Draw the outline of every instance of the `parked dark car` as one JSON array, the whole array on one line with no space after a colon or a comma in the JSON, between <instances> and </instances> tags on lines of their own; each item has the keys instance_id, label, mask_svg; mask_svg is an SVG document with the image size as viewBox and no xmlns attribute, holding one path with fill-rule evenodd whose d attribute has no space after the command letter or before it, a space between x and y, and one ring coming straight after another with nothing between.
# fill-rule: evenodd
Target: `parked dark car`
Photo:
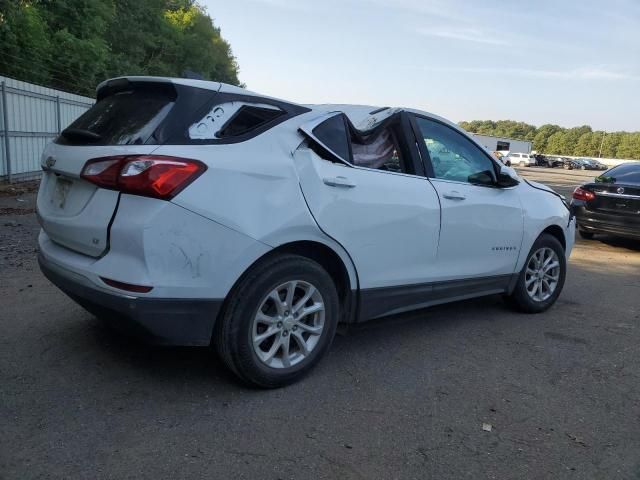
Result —
<instances>
[{"instance_id":1,"label":"parked dark car","mask_svg":"<svg viewBox=\"0 0 640 480\"><path fill-rule=\"evenodd\" d=\"M598 170L607 170L609 167L605 164L598 160L594 159L580 159L582 160L590 165L593 169Z\"/></svg>"},{"instance_id":2,"label":"parked dark car","mask_svg":"<svg viewBox=\"0 0 640 480\"><path fill-rule=\"evenodd\" d=\"M534 154L532 155L535 161L535 165L538 166L547 166L547 160L545 156L541 154Z\"/></svg>"},{"instance_id":3,"label":"parked dark car","mask_svg":"<svg viewBox=\"0 0 640 480\"><path fill-rule=\"evenodd\" d=\"M577 219L578 231L582 237L588 239L593 238L594 234L603 233L640 239L640 162L622 164L612 168L596 178L594 182L590 182L576 188L573 194L571 202L571 208Z\"/></svg>"},{"instance_id":4,"label":"parked dark car","mask_svg":"<svg viewBox=\"0 0 640 480\"><path fill-rule=\"evenodd\" d=\"M542 165L550 168L561 167L564 165L564 160L562 157L547 155L542 156L544 162Z\"/></svg>"},{"instance_id":5,"label":"parked dark car","mask_svg":"<svg viewBox=\"0 0 640 480\"><path fill-rule=\"evenodd\" d=\"M569 170L577 169L586 170L593 170L596 168L593 166L584 159L579 159L581 158L575 159L565 158L564 161L563 168Z\"/></svg>"}]
</instances>

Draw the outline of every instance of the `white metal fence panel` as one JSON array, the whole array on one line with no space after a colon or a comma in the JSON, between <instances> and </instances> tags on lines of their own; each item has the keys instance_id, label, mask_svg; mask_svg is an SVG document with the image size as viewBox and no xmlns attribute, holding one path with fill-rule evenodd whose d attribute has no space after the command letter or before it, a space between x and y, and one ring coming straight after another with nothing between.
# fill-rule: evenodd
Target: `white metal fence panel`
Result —
<instances>
[{"instance_id":1,"label":"white metal fence panel","mask_svg":"<svg viewBox=\"0 0 640 480\"><path fill-rule=\"evenodd\" d=\"M41 171L40 164L40 156L46 144L54 138L75 119L94 104L94 99L0 76L0 179L15 180L25 180L38 177Z\"/></svg>"}]
</instances>

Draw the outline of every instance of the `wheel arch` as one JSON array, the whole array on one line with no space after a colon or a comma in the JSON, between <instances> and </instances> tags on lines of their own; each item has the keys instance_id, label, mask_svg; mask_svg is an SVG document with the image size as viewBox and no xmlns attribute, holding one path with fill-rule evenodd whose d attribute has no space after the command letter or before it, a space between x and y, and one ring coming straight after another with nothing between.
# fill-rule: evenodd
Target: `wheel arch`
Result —
<instances>
[{"instance_id":1,"label":"wheel arch","mask_svg":"<svg viewBox=\"0 0 640 480\"><path fill-rule=\"evenodd\" d=\"M335 248L315 239L313 240L296 240L278 245L254 260L237 279L229 291L218 314L218 319L223 315L228 301L245 276L261 263L275 256L285 254L293 254L308 258L318 263L327 271L334 281L339 296L341 311L340 322L353 323L356 317L357 301L357 296L359 289L359 284L356 270L350 258L346 252L339 253Z\"/></svg>"},{"instance_id":2,"label":"wheel arch","mask_svg":"<svg viewBox=\"0 0 640 480\"><path fill-rule=\"evenodd\" d=\"M560 226L556 225L550 225L543 230L540 235L544 234L548 234L554 237L559 241L565 251L567 247L565 235L563 230Z\"/></svg>"},{"instance_id":3,"label":"wheel arch","mask_svg":"<svg viewBox=\"0 0 640 480\"><path fill-rule=\"evenodd\" d=\"M299 255L313 260L322 266L329 274L332 278L336 287L340 301L342 316L341 321L350 323L355 305L354 298L357 291L357 276L355 279L355 289L347 266L341 257L334 249L323 243L311 240L300 240L282 244L271 251L266 255L291 254ZM353 271L355 275L355 269Z\"/></svg>"}]
</instances>

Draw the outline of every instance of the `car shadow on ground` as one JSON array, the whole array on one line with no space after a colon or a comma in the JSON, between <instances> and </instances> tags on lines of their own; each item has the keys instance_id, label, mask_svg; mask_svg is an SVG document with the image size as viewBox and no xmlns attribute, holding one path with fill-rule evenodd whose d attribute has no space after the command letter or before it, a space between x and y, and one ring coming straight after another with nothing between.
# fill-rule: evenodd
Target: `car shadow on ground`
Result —
<instances>
[{"instance_id":1,"label":"car shadow on ground","mask_svg":"<svg viewBox=\"0 0 640 480\"><path fill-rule=\"evenodd\" d=\"M231 385L241 386L234 375L226 369L213 348L201 347L178 347L153 345L115 329L88 313L88 322L77 323L78 335L87 335L87 327L90 331L88 341L94 344L89 347L100 349L102 355L107 357L108 362L114 362L118 367L131 368L149 375L163 382L212 382Z\"/></svg>"},{"instance_id":2,"label":"car shadow on ground","mask_svg":"<svg viewBox=\"0 0 640 480\"><path fill-rule=\"evenodd\" d=\"M155 379L162 383L205 383L223 390L250 389L232 374L218 357L214 349L205 347L172 347L151 345L114 329L86 312L87 321L76 323L64 332L67 342L73 344L84 343L84 348L95 352L95 356L102 358L96 362L99 368L108 364L120 371L134 369L134 375L142 373L148 379ZM435 332L465 328L465 324L474 323L474 330L492 322L496 316L502 317L510 312L499 296L495 295L437 306L369 321L341 329L334 342L329 357L334 366L348 363L353 356L376 350L381 342L396 341L401 343L404 339ZM480 319L477 314L478 310L485 312ZM518 319L519 314L513 313L514 320Z\"/></svg>"},{"instance_id":3,"label":"car shadow on ground","mask_svg":"<svg viewBox=\"0 0 640 480\"><path fill-rule=\"evenodd\" d=\"M634 241L603 236L601 241L617 249L624 248L633 253L623 266L607 257L594 256L602 247L598 240L580 241L584 248L574 252L569 264L569 282L557 303L548 313L533 316L514 312L507 307L500 295L496 295L436 306L374 320L344 328L335 340L329 355L321 364L322 369L341 369L355 358L361 359L378 355L381 350L400 348L416 339L432 343L436 337L446 340L460 337L473 338L472 344L482 338L492 340L502 335L513 336L513 329L527 328L534 321L537 325L531 333L543 328L544 324L555 323L560 316L572 315L589 305L595 292L581 284L587 279L589 287L605 280L624 285L636 268L635 254L640 248ZM154 383L181 385L186 383L199 385L204 389L214 385L219 392L247 389L225 366L211 347L162 347L145 344L136 338L126 336L77 307L83 322L78 320L78 315L74 315L73 323L60 332L60 325L52 323L58 331L49 333L62 345L51 347L67 358L76 357L63 351L70 345L82 353L77 360L95 359L97 374L112 368L116 373L134 376L143 376Z\"/></svg>"},{"instance_id":4,"label":"car shadow on ground","mask_svg":"<svg viewBox=\"0 0 640 480\"><path fill-rule=\"evenodd\" d=\"M590 242L598 241L612 247L623 248L632 251L636 252L640 252L640 240L628 238L610 236L606 235L596 235Z\"/></svg>"}]
</instances>

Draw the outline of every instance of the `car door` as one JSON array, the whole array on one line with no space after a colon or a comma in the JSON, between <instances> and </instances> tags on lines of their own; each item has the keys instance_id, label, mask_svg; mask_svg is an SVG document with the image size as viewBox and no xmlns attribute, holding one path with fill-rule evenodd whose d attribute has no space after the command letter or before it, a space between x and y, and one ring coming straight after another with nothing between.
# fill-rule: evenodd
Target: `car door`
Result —
<instances>
[{"instance_id":1,"label":"car door","mask_svg":"<svg viewBox=\"0 0 640 480\"><path fill-rule=\"evenodd\" d=\"M378 292L377 298L387 298L374 306L366 301L368 310L365 316L374 317L393 310L410 300L403 298L400 288L431 281L435 266L440 224L440 207L437 193L429 181L413 169L417 163L421 167L415 143L411 143L413 153L403 137L398 159L393 154L388 163L377 168L358 167L352 163L352 149L347 121L342 114L332 113L321 117L303 126L301 130L309 139L294 154L303 194L314 217L320 228L343 246L352 258L358 273L361 292ZM401 125L403 117L407 129L411 129L404 113L389 121L398 123L393 128L405 135Z\"/></svg>"},{"instance_id":2,"label":"car door","mask_svg":"<svg viewBox=\"0 0 640 480\"><path fill-rule=\"evenodd\" d=\"M416 115L413 119L414 129L430 180L437 192L442 206L441 231L436 263L438 280L446 280L472 278L486 278L490 284L498 277L506 278L514 272L520 252L523 236L523 213L517 187L498 188L495 183L497 166L483 149L457 129L437 119Z\"/></svg>"}]
</instances>

